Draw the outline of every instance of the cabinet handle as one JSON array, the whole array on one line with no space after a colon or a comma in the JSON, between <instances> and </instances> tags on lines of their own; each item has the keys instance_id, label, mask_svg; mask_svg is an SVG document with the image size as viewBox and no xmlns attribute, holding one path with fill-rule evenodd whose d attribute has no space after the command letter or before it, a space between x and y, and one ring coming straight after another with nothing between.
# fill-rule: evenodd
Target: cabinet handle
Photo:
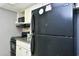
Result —
<instances>
[{"instance_id":1,"label":"cabinet handle","mask_svg":"<svg viewBox=\"0 0 79 59\"><path fill-rule=\"evenodd\" d=\"M21 50L21 46L19 49Z\"/></svg>"}]
</instances>

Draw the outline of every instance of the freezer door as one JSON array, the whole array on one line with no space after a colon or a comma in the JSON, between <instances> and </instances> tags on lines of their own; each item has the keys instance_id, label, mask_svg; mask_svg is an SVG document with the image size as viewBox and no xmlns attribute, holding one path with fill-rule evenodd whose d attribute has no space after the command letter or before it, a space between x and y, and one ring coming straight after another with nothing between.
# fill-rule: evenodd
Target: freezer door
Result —
<instances>
[{"instance_id":1,"label":"freezer door","mask_svg":"<svg viewBox=\"0 0 79 59\"><path fill-rule=\"evenodd\" d=\"M71 37L57 37L53 36L41 35L37 35L35 39L35 47L34 54L32 55L41 56L73 56L73 38Z\"/></svg>"},{"instance_id":2,"label":"freezer door","mask_svg":"<svg viewBox=\"0 0 79 59\"><path fill-rule=\"evenodd\" d=\"M50 4L52 9L50 11L46 11L46 6L42 7L37 9L32 12L33 13L33 17L35 18L31 19L35 21L34 22L35 27L34 27L36 35L37 34L42 34L53 35L57 35L68 36L72 36L73 34L73 18L72 20L73 14L73 4L63 5L65 4L59 4L63 6L59 6L55 4L56 5L52 5Z\"/></svg>"}]
</instances>

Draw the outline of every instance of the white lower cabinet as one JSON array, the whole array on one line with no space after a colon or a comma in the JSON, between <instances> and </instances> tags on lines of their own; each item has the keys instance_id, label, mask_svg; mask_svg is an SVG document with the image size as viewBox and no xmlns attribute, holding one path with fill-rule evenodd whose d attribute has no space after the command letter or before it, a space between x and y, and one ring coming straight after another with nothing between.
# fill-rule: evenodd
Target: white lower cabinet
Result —
<instances>
[{"instance_id":1,"label":"white lower cabinet","mask_svg":"<svg viewBox=\"0 0 79 59\"><path fill-rule=\"evenodd\" d=\"M21 47L20 46L16 46L16 56L20 56L21 54Z\"/></svg>"},{"instance_id":2,"label":"white lower cabinet","mask_svg":"<svg viewBox=\"0 0 79 59\"><path fill-rule=\"evenodd\" d=\"M16 43L16 56L31 56L31 54L29 46L27 43L26 41L26 43L22 41L17 40Z\"/></svg>"},{"instance_id":3,"label":"white lower cabinet","mask_svg":"<svg viewBox=\"0 0 79 59\"><path fill-rule=\"evenodd\" d=\"M26 50L19 46L16 46L16 56L21 56L26 55L25 52L26 54Z\"/></svg>"},{"instance_id":4,"label":"white lower cabinet","mask_svg":"<svg viewBox=\"0 0 79 59\"><path fill-rule=\"evenodd\" d=\"M16 56L31 56L30 50L24 48L19 46L16 46Z\"/></svg>"}]
</instances>

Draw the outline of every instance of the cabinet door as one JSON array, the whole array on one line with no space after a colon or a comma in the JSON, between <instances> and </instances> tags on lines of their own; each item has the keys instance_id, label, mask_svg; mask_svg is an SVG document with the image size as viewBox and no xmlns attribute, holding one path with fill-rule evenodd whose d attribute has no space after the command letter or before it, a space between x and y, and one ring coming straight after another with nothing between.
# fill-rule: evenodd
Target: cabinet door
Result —
<instances>
[{"instance_id":1,"label":"cabinet door","mask_svg":"<svg viewBox=\"0 0 79 59\"><path fill-rule=\"evenodd\" d=\"M25 22L27 23L31 23L31 9L29 8L25 10Z\"/></svg>"},{"instance_id":2,"label":"cabinet door","mask_svg":"<svg viewBox=\"0 0 79 59\"><path fill-rule=\"evenodd\" d=\"M27 48L26 46L27 46L26 42L18 40L16 40L16 45L18 45L22 47Z\"/></svg>"},{"instance_id":3,"label":"cabinet door","mask_svg":"<svg viewBox=\"0 0 79 59\"><path fill-rule=\"evenodd\" d=\"M16 49L16 56L26 56L27 54L26 55L27 51L27 50L20 46L17 46Z\"/></svg>"},{"instance_id":4,"label":"cabinet door","mask_svg":"<svg viewBox=\"0 0 79 59\"><path fill-rule=\"evenodd\" d=\"M20 46L16 46L16 56L21 56L21 47Z\"/></svg>"},{"instance_id":5,"label":"cabinet door","mask_svg":"<svg viewBox=\"0 0 79 59\"><path fill-rule=\"evenodd\" d=\"M21 54L19 55L23 56L26 56L27 50L23 48L21 48L20 52L21 50Z\"/></svg>"}]
</instances>

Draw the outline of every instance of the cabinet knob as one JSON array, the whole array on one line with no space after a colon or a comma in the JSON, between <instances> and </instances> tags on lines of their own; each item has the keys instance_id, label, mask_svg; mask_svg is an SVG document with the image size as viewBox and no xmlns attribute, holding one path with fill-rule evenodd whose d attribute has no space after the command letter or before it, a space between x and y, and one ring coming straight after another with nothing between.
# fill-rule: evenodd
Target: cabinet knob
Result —
<instances>
[{"instance_id":1,"label":"cabinet knob","mask_svg":"<svg viewBox=\"0 0 79 59\"><path fill-rule=\"evenodd\" d=\"M20 50L22 49L20 48L19 48Z\"/></svg>"}]
</instances>

